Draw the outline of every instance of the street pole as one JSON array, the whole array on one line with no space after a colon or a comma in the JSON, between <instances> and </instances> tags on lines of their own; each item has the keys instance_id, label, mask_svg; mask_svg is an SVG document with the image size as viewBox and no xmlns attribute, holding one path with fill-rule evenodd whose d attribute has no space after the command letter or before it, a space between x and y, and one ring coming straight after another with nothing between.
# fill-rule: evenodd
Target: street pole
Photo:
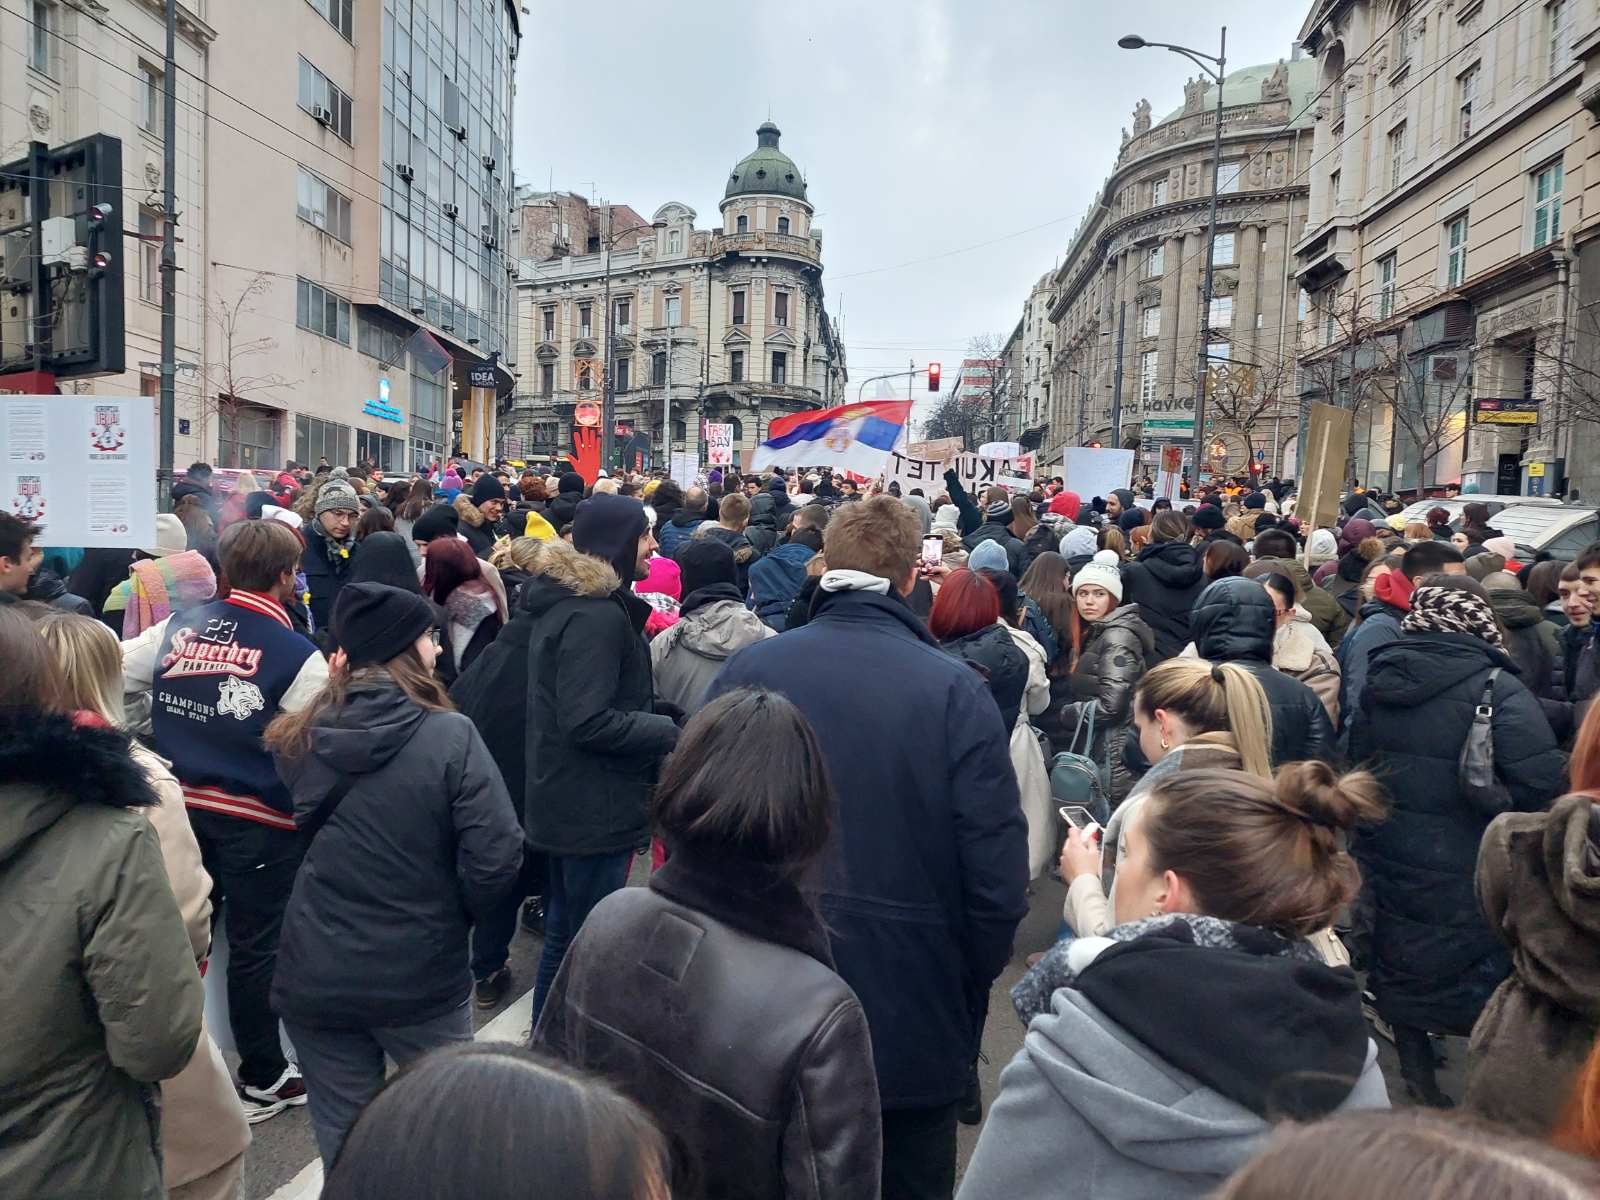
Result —
<instances>
[{"instance_id":1,"label":"street pole","mask_svg":"<svg viewBox=\"0 0 1600 1200\"><path fill-rule=\"evenodd\" d=\"M673 364L673 326L668 326L667 331L667 348L662 432L663 444L663 465L670 470L671 448L671 423Z\"/></svg>"},{"instance_id":2,"label":"street pole","mask_svg":"<svg viewBox=\"0 0 1600 1200\"><path fill-rule=\"evenodd\" d=\"M610 474L614 452L614 407L611 370L613 350L611 340L612 335L610 290L611 282L611 239L612 207L608 204L606 208L606 234L603 246L603 338L601 469Z\"/></svg>"},{"instance_id":3,"label":"street pole","mask_svg":"<svg viewBox=\"0 0 1600 1200\"><path fill-rule=\"evenodd\" d=\"M1124 375L1126 301L1118 304L1118 316L1116 350L1116 362L1114 374L1113 393L1110 417L1112 449L1122 449L1122 441L1120 429Z\"/></svg>"},{"instance_id":4,"label":"street pole","mask_svg":"<svg viewBox=\"0 0 1600 1200\"><path fill-rule=\"evenodd\" d=\"M161 280L161 351L159 390L159 420L158 507L164 511L171 511L175 448L176 313L175 203L176 144L175 50L177 19L177 0L165 0L165 47L163 93L163 127L164 147L163 170L163 237L160 268Z\"/></svg>"},{"instance_id":5,"label":"street pole","mask_svg":"<svg viewBox=\"0 0 1600 1200\"><path fill-rule=\"evenodd\" d=\"M1226 26L1221 29L1221 41L1217 63L1217 99L1213 145L1213 177L1210 197L1203 295L1198 330L1194 449L1194 486L1198 486L1205 457L1205 406L1209 361L1209 307L1212 300L1214 280L1214 255L1216 231L1224 98Z\"/></svg>"}]
</instances>

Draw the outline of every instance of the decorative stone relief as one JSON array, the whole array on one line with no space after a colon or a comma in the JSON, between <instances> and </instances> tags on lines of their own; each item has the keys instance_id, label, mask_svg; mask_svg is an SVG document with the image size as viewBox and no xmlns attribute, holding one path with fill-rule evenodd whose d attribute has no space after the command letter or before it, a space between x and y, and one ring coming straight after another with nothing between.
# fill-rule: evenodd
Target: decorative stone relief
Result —
<instances>
[{"instance_id":1,"label":"decorative stone relief","mask_svg":"<svg viewBox=\"0 0 1600 1200\"><path fill-rule=\"evenodd\" d=\"M1288 71L1286 62L1280 58L1272 75L1263 82L1261 89L1261 97L1263 101L1286 98L1288 94Z\"/></svg>"},{"instance_id":2,"label":"decorative stone relief","mask_svg":"<svg viewBox=\"0 0 1600 1200\"><path fill-rule=\"evenodd\" d=\"M1133 134L1138 136L1148 132L1151 127L1151 106L1148 99L1141 98L1133 112Z\"/></svg>"},{"instance_id":3,"label":"decorative stone relief","mask_svg":"<svg viewBox=\"0 0 1600 1200\"><path fill-rule=\"evenodd\" d=\"M43 134L49 131L51 124L51 109L49 97L38 91L31 93L29 103L29 118L31 126L36 132Z\"/></svg>"}]
</instances>

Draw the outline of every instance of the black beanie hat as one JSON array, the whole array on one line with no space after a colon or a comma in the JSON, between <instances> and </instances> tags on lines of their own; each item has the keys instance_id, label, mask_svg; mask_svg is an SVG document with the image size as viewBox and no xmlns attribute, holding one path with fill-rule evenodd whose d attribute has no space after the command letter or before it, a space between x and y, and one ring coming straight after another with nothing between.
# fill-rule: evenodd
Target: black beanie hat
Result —
<instances>
[{"instance_id":1,"label":"black beanie hat","mask_svg":"<svg viewBox=\"0 0 1600 1200\"><path fill-rule=\"evenodd\" d=\"M581 496L585 489L585 483L582 475L576 472L566 472L560 477L558 485L558 494L567 493L573 493Z\"/></svg>"},{"instance_id":2,"label":"black beanie hat","mask_svg":"<svg viewBox=\"0 0 1600 1200\"><path fill-rule=\"evenodd\" d=\"M635 579L638 538L650 527L643 504L635 498L600 492L579 504L573 523L572 544L579 551L607 562L615 569L624 588L630 588Z\"/></svg>"},{"instance_id":3,"label":"black beanie hat","mask_svg":"<svg viewBox=\"0 0 1600 1200\"><path fill-rule=\"evenodd\" d=\"M1135 506L1127 509L1120 514L1117 519L1117 525L1125 533L1129 533L1133 530L1145 524L1147 519L1147 514L1142 508Z\"/></svg>"},{"instance_id":4,"label":"black beanie hat","mask_svg":"<svg viewBox=\"0 0 1600 1200\"><path fill-rule=\"evenodd\" d=\"M377 582L422 594L411 546L401 534L394 531L378 531L369 535L361 542L359 552L354 556L347 584Z\"/></svg>"},{"instance_id":5,"label":"black beanie hat","mask_svg":"<svg viewBox=\"0 0 1600 1200\"><path fill-rule=\"evenodd\" d=\"M1247 509L1265 509L1266 497L1264 493L1257 491L1246 496L1243 501L1243 507Z\"/></svg>"},{"instance_id":6,"label":"black beanie hat","mask_svg":"<svg viewBox=\"0 0 1600 1200\"><path fill-rule=\"evenodd\" d=\"M436 504L426 510L413 522L412 533L413 540L426 543L441 537L453 537L458 534L460 519L458 512L451 506L446 504Z\"/></svg>"},{"instance_id":7,"label":"black beanie hat","mask_svg":"<svg viewBox=\"0 0 1600 1200\"><path fill-rule=\"evenodd\" d=\"M716 538L702 537L691 540L680 549L677 555L681 578L682 596L686 598L699 589L716 584L727 584L737 586L737 570L732 549L724 542Z\"/></svg>"},{"instance_id":8,"label":"black beanie hat","mask_svg":"<svg viewBox=\"0 0 1600 1200\"><path fill-rule=\"evenodd\" d=\"M1211 504L1201 504L1191 517L1192 524L1198 529L1210 531L1223 529L1226 524L1226 518L1221 509Z\"/></svg>"},{"instance_id":9,"label":"black beanie hat","mask_svg":"<svg viewBox=\"0 0 1600 1200\"><path fill-rule=\"evenodd\" d=\"M485 472L473 486L471 493L472 504L479 505L489 500L496 500L505 501L507 497L504 486L496 475Z\"/></svg>"},{"instance_id":10,"label":"black beanie hat","mask_svg":"<svg viewBox=\"0 0 1600 1200\"><path fill-rule=\"evenodd\" d=\"M334 609L332 624L334 635L352 667L385 663L403 653L435 624L435 609L420 594L381 583L349 583L342 588Z\"/></svg>"}]
</instances>

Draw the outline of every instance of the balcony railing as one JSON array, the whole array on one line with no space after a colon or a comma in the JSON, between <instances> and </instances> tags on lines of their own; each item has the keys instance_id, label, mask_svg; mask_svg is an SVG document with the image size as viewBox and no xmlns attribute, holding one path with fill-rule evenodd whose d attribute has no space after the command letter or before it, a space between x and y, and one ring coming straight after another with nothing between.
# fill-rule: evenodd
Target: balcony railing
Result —
<instances>
[{"instance_id":1,"label":"balcony railing","mask_svg":"<svg viewBox=\"0 0 1600 1200\"><path fill-rule=\"evenodd\" d=\"M747 254L775 254L799 259L820 266L820 249L810 238L762 231L744 233L720 234L711 239L711 257L734 253Z\"/></svg>"}]
</instances>

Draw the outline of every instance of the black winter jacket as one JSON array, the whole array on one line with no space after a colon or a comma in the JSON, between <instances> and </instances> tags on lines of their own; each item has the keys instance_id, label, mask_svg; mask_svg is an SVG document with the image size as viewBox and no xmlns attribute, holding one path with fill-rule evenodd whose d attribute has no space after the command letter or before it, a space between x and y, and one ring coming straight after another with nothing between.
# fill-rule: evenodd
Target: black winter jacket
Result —
<instances>
[{"instance_id":1,"label":"black winter jacket","mask_svg":"<svg viewBox=\"0 0 1600 1200\"><path fill-rule=\"evenodd\" d=\"M1194 605L1191 628L1199 657L1212 662L1234 662L1252 673L1266 692L1272 719L1272 765L1314 758L1332 762L1336 755L1335 735L1325 707L1309 686L1271 666L1275 621L1275 607L1265 588L1243 576L1217 580L1205 589Z\"/></svg>"},{"instance_id":2,"label":"black winter jacket","mask_svg":"<svg viewBox=\"0 0 1600 1200\"><path fill-rule=\"evenodd\" d=\"M1133 780L1121 753L1127 732L1132 726L1133 692L1155 653L1155 635L1141 617L1138 606L1124 604L1086 627L1082 648L1069 680L1074 700L1095 704L1095 736L1091 754L1097 763L1110 761L1110 778L1113 801L1121 801L1131 789ZM1069 735L1076 724L1076 718L1063 722Z\"/></svg>"},{"instance_id":3,"label":"black winter jacket","mask_svg":"<svg viewBox=\"0 0 1600 1200\"><path fill-rule=\"evenodd\" d=\"M354 783L312 840L297 875L285 913L271 994L274 1010L290 1022L330 1028L374 1028L421 1023L463 1004L473 984L467 958L470 927L497 909L515 883L521 863L523 838L499 772L472 723L459 713L425 711L385 678L352 684L345 708L313 728L311 752L297 760L276 759L278 770L293 795L295 822L303 825L342 780Z\"/></svg>"},{"instance_id":4,"label":"black winter jacket","mask_svg":"<svg viewBox=\"0 0 1600 1200\"><path fill-rule=\"evenodd\" d=\"M547 502L544 515L558 535L563 527L573 522L578 505L583 501L582 492L559 492L557 496Z\"/></svg>"},{"instance_id":5,"label":"black winter jacket","mask_svg":"<svg viewBox=\"0 0 1600 1200\"><path fill-rule=\"evenodd\" d=\"M1029 666L1027 657L1004 626L996 623L968 635L941 643L945 650L973 666L985 682L999 709L1003 724L1008 732L1015 727L1028 683Z\"/></svg>"},{"instance_id":6,"label":"black winter jacket","mask_svg":"<svg viewBox=\"0 0 1600 1200\"><path fill-rule=\"evenodd\" d=\"M1382 824L1363 830L1353 845L1373 907L1371 985L1383 1016L1392 1023L1466 1035L1492 991L1511 970L1508 955L1482 917L1474 890L1474 873L1482 835L1496 812L1472 806L1461 794L1458 781L1460 753L1492 668L1502 668L1494 683L1492 724L1497 776L1509 791L1512 812L1544 809L1561 792L1564 761L1539 706L1517 677L1509 657L1471 634L1407 634L1372 655L1361 706L1351 730L1351 757L1377 772L1389 791L1390 815Z\"/></svg>"},{"instance_id":7,"label":"black winter jacket","mask_svg":"<svg viewBox=\"0 0 1600 1200\"><path fill-rule=\"evenodd\" d=\"M520 818L527 779L528 650L535 621L531 613L520 600L509 622L449 687L450 696L459 711L473 722L501 773L507 791Z\"/></svg>"},{"instance_id":8,"label":"black winter jacket","mask_svg":"<svg viewBox=\"0 0 1600 1200\"><path fill-rule=\"evenodd\" d=\"M773 496L770 492L761 492L751 500L751 514L745 533L758 556L764 556L772 551L779 543L780 530L777 511Z\"/></svg>"},{"instance_id":9,"label":"black winter jacket","mask_svg":"<svg viewBox=\"0 0 1600 1200\"><path fill-rule=\"evenodd\" d=\"M612 1079L661 1125L678 1158L674 1194L766 1200L877 1200L881 1150L879 1099L866 1016L856 996L834 970L826 934L796 887L758 863L676 847L646 888L626 888L605 898L588 917L562 963L532 1038L533 1047Z\"/></svg>"},{"instance_id":10,"label":"black winter jacket","mask_svg":"<svg viewBox=\"0 0 1600 1200\"><path fill-rule=\"evenodd\" d=\"M1009 570L1013 576L1020 579L1025 549L1023 542L1012 533L1009 524L1001 524L991 519L963 538L963 544L969 553L974 550L985 540L994 540L1006 551Z\"/></svg>"},{"instance_id":11,"label":"black winter jacket","mask_svg":"<svg viewBox=\"0 0 1600 1200\"><path fill-rule=\"evenodd\" d=\"M325 651L332 645L331 615L338 596L349 577L360 544L352 543L346 556L339 548L324 537L319 519L314 518L303 526L306 546L301 559L309 598L308 608L315 631L315 639Z\"/></svg>"},{"instance_id":12,"label":"black winter jacket","mask_svg":"<svg viewBox=\"0 0 1600 1200\"><path fill-rule=\"evenodd\" d=\"M839 814L818 875L817 897L839 973L859 997L868 1017L882 1105L891 1109L952 1104L963 1095L979 1043L990 986L1010 957L1015 928L1028 908L1026 831L1006 731L986 689L971 668L943 651L899 599L865 592L821 593L809 624L742 649L729 661L708 692L708 699L743 686L764 686L786 694L813 724L833 781ZM839 665L850 665L851 687L837 688Z\"/></svg>"},{"instance_id":13,"label":"black winter jacket","mask_svg":"<svg viewBox=\"0 0 1600 1200\"><path fill-rule=\"evenodd\" d=\"M1556 679L1561 661L1561 642L1558 627L1548 620L1529 594L1521 589L1494 589L1489 592L1489 599L1494 612L1508 634L1506 651L1518 668L1520 680L1537 699L1552 699L1556 697Z\"/></svg>"},{"instance_id":14,"label":"black winter jacket","mask_svg":"<svg viewBox=\"0 0 1600 1200\"><path fill-rule=\"evenodd\" d=\"M1124 603L1139 605L1142 618L1154 634L1157 661L1177 656L1191 639L1190 613L1195 601L1208 582L1202 570L1202 551L1182 541L1151 544L1140 552L1136 560L1122 566Z\"/></svg>"},{"instance_id":15,"label":"black winter jacket","mask_svg":"<svg viewBox=\"0 0 1600 1200\"><path fill-rule=\"evenodd\" d=\"M527 773L523 821L530 845L550 853L581 855L626 852L648 839L647 805L662 759L676 743L677 728L671 717L655 712L650 654L642 632L650 607L619 583L610 566L559 541L547 545L539 574L525 584L523 604L534 619L528 642Z\"/></svg>"}]
</instances>

